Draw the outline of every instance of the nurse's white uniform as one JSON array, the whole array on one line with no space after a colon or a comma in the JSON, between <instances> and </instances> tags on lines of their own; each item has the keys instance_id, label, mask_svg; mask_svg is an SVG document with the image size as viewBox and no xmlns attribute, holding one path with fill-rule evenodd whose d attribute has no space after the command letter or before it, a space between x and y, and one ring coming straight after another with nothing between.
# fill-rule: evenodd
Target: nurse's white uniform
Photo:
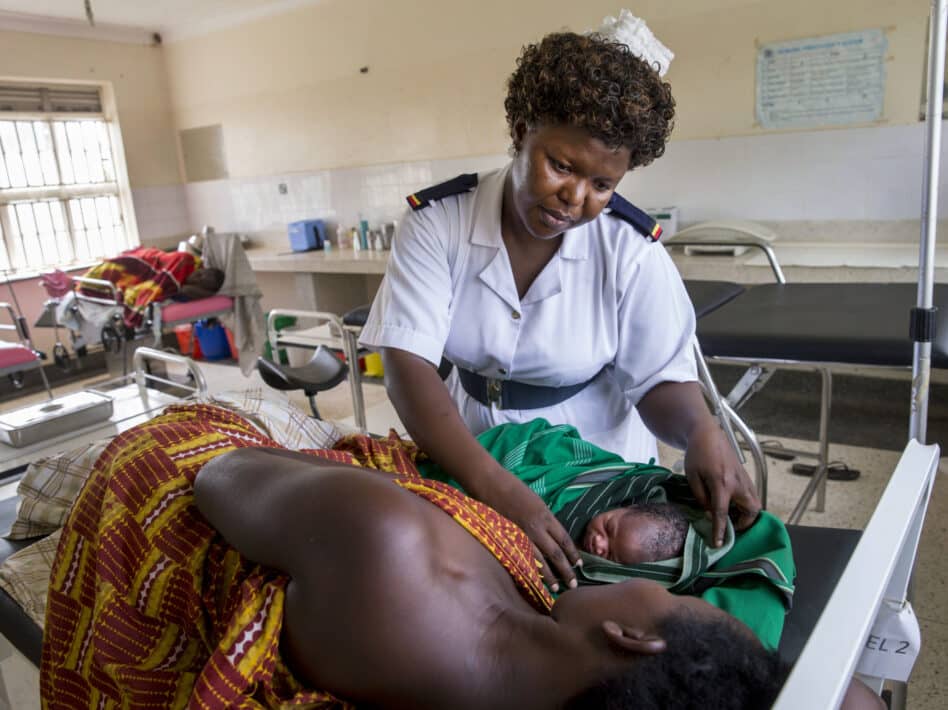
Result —
<instances>
[{"instance_id":1,"label":"nurse's white uniform","mask_svg":"<svg viewBox=\"0 0 948 710\"><path fill-rule=\"evenodd\" d=\"M697 380L692 344L695 325L694 311L678 272L662 245L650 242L625 221L604 212L595 221L565 232L560 248L520 300L501 232L501 201L508 168L480 175L476 189L432 202L428 207L407 213L394 240L386 274L359 341L372 349L390 347L412 352L437 366L443 354L456 365L488 377L556 387L594 380L578 394L552 407L518 410L486 406L467 395L454 371L446 382L465 422L475 435L495 425L541 418L575 426L584 439L633 461L646 461L657 454L656 442L637 414L635 404L654 386L665 381Z\"/></svg>"}]
</instances>

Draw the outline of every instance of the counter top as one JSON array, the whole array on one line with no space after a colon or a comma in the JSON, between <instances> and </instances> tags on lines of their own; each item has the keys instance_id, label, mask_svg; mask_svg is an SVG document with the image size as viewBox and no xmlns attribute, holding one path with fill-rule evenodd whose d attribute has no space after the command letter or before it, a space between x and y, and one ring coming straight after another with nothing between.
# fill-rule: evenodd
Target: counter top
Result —
<instances>
[{"instance_id":1,"label":"counter top","mask_svg":"<svg viewBox=\"0 0 948 710\"><path fill-rule=\"evenodd\" d=\"M789 282L910 282L918 279L917 267L912 265L917 258L917 245L856 244L830 245L817 243L775 242L774 247L779 262ZM257 248L246 252L253 271L290 273L384 275L390 251L357 251L345 250L297 252ZM684 278L728 280L746 284L774 282L774 276L762 253L753 249L739 256L721 255L684 255L682 248L674 248L670 254ZM938 282L948 281L948 251L943 247L936 252L935 277Z\"/></svg>"},{"instance_id":2,"label":"counter top","mask_svg":"<svg viewBox=\"0 0 948 710\"><path fill-rule=\"evenodd\" d=\"M335 274L384 274L390 251L369 250L355 252L351 250L335 250L328 252L317 250L305 252L279 251L262 249L251 249L246 252L252 269L258 272L293 272Z\"/></svg>"}]
</instances>

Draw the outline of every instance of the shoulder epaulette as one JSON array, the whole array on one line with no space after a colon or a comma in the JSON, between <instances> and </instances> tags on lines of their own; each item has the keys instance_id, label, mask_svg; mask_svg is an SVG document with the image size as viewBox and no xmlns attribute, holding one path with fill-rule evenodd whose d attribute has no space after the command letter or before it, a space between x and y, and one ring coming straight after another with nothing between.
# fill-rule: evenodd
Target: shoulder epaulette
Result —
<instances>
[{"instance_id":1,"label":"shoulder epaulette","mask_svg":"<svg viewBox=\"0 0 948 710\"><path fill-rule=\"evenodd\" d=\"M432 201L436 201L471 190L478 185L478 177L476 173L460 175L452 179L434 186L426 188L410 195L406 198L409 205L415 211L422 209L430 205Z\"/></svg>"},{"instance_id":2,"label":"shoulder epaulette","mask_svg":"<svg viewBox=\"0 0 948 710\"><path fill-rule=\"evenodd\" d=\"M614 192L607 206L611 214L630 224L650 242L655 242L659 240L663 230L657 221L642 210L631 203L616 192Z\"/></svg>"}]
</instances>

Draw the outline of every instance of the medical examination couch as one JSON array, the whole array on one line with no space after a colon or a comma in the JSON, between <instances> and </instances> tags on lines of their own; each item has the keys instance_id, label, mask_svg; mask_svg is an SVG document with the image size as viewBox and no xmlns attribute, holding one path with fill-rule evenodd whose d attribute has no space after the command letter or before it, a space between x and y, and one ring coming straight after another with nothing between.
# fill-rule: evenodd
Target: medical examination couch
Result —
<instances>
[{"instance_id":1,"label":"medical examination couch","mask_svg":"<svg viewBox=\"0 0 948 710\"><path fill-rule=\"evenodd\" d=\"M833 371L841 369L913 371L913 331L931 339L931 368L948 370L948 284L939 284L934 287L934 304L941 305L930 322L911 322L918 286L913 283L788 283L770 244L750 234L706 235L697 225L669 239L665 246L750 247L764 251L776 282L750 286L724 281L684 280L697 315L697 339L704 358L709 362L742 366L748 369L724 399L731 409L737 410L762 388L777 369L802 369L817 372L821 379L819 431L816 451L781 449L781 453L815 458L818 464L811 480L787 521L798 522L815 495L817 512L824 511L828 471Z\"/></svg>"}]
</instances>

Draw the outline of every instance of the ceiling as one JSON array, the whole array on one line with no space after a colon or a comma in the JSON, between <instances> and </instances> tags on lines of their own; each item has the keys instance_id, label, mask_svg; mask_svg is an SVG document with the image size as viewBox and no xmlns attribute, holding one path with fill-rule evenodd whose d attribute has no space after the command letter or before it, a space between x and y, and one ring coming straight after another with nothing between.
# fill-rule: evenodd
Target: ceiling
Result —
<instances>
[{"instance_id":1,"label":"ceiling","mask_svg":"<svg viewBox=\"0 0 948 710\"><path fill-rule=\"evenodd\" d=\"M322 0L91 0L96 25L115 25L138 28L173 34L187 33L188 28L223 26L235 24L307 4L314 4ZM84 0L0 0L0 13L13 13L82 24L86 22Z\"/></svg>"}]
</instances>

